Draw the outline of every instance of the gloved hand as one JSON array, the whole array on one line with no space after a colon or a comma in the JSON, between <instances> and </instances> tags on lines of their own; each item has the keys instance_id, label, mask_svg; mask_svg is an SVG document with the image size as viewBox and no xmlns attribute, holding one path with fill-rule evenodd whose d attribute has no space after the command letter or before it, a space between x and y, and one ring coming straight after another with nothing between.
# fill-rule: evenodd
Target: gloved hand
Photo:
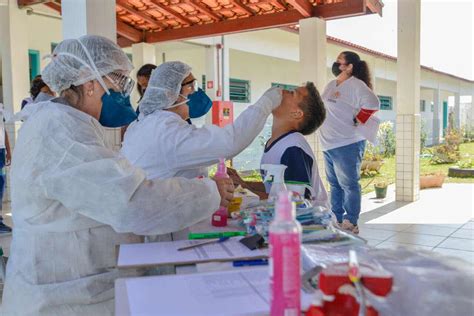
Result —
<instances>
[{"instance_id":1,"label":"gloved hand","mask_svg":"<svg viewBox=\"0 0 474 316\"><path fill-rule=\"evenodd\" d=\"M227 207L230 202L233 198L234 188L235 190L234 185L232 179L228 178L222 178L218 179L213 179L216 183L219 193L221 197L221 201L220 205Z\"/></svg>"},{"instance_id":2,"label":"gloved hand","mask_svg":"<svg viewBox=\"0 0 474 316\"><path fill-rule=\"evenodd\" d=\"M261 103L265 106L269 105L272 111L280 105L282 101L282 88L278 87L273 87L269 89L268 89L257 102L257 104Z\"/></svg>"}]
</instances>

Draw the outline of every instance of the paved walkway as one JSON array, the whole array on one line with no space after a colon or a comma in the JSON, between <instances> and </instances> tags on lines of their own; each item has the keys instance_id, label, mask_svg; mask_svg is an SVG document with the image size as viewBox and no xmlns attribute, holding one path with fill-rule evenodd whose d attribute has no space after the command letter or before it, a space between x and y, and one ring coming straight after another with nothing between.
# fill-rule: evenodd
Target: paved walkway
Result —
<instances>
[{"instance_id":1,"label":"paved walkway","mask_svg":"<svg viewBox=\"0 0 474 316\"><path fill-rule=\"evenodd\" d=\"M370 245L380 248L388 248L405 247L437 252L446 255L458 257L472 263L474 268L474 184L444 184L442 189L421 190L419 201L409 203L395 202L395 189L393 185L388 188L387 198L381 201L375 199L375 192L363 196L362 211L360 218L360 235L368 240Z\"/></svg>"}]
</instances>

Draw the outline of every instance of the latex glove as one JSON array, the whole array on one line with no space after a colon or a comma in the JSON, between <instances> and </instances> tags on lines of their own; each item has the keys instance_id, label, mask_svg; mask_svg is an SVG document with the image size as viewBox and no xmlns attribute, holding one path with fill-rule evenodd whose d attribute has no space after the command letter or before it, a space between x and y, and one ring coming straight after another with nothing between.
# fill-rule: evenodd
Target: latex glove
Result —
<instances>
[{"instance_id":1,"label":"latex glove","mask_svg":"<svg viewBox=\"0 0 474 316\"><path fill-rule=\"evenodd\" d=\"M282 88L278 87L271 87L273 88L268 89L257 102L257 104L261 104L264 106L269 106L271 110L272 111L280 105L282 101Z\"/></svg>"},{"instance_id":2,"label":"latex glove","mask_svg":"<svg viewBox=\"0 0 474 316\"><path fill-rule=\"evenodd\" d=\"M229 205L230 202L233 198L234 188L235 190L234 185L232 179L228 178L223 178L219 179L213 179L216 183L219 193L221 197L221 201L220 205L225 207Z\"/></svg>"}]
</instances>

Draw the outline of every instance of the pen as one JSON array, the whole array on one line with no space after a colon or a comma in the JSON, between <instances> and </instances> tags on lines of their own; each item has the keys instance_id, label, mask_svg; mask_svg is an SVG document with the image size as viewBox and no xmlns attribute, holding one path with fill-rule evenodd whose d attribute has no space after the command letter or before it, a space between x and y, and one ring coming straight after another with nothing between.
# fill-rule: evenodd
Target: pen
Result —
<instances>
[{"instance_id":1,"label":"pen","mask_svg":"<svg viewBox=\"0 0 474 316\"><path fill-rule=\"evenodd\" d=\"M179 251L190 249L210 244L223 242L229 239L231 237L221 237L221 238L208 241L183 247L176 249Z\"/></svg>"},{"instance_id":2,"label":"pen","mask_svg":"<svg viewBox=\"0 0 474 316\"><path fill-rule=\"evenodd\" d=\"M236 267L249 266L253 266L268 265L268 259L257 259L255 260L247 260L233 261L233 266Z\"/></svg>"},{"instance_id":3,"label":"pen","mask_svg":"<svg viewBox=\"0 0 474 316\"><path fill-rule=\"evenodd\" d=\"M216 232L196 233L189 233L188 238L189 239L210 239L226 237L243 236L247 235L245 231L234 231L232 232Z\"/></svg>"}]
</instances>

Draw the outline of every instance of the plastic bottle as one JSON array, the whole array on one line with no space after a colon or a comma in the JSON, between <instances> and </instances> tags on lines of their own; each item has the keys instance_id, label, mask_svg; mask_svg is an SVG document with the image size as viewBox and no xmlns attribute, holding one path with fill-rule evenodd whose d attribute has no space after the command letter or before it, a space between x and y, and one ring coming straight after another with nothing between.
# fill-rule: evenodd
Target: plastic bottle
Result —
<instances>
[{"instance_id":1,"label":"plastic bottle","mask_svg":"<svg viewBox=\"0 0 474 316\"><path fill-rule=\"evenodd\" d=\"M279 196L280 192L284 192L288 190L287 189L284 182L284 173L287 166L279 164L262 164L260 169L266 170L266 173L264 181L266 187L271 184L271 188L269 193L268 202L273 203L277 201Z\"/></svg>"},{"instance_id":2,"label":"plastic bottle","mask_svg":"<svg viewBox=\"0 0 474 316\"><path fill-rule=\"evenodd\" d=\"M277 201L275 218L270 225L269 230L270 275L271 313L272 316L299 316L301 312L300 292L301 286L300 268L301 264L300 252L302 228L295 218L295 206L290 199L289 192L281 192Z\"/></svg>"},{"instance_id":3,"label":"plastic bottle","mask_svg":"<svg viewBox=\"0 0 474 316\"><path fill-rule=\"evenodd\" d=\"M227 207L221 206L217 211L213 213L211 222L213 226L220 227L228 226L227 225L227 220L228 214ZM229 178L226 167L224 158L220 158L219 161L216 174L215 173L215 178L218 179Z\"/></svg>"}]
</instances>

